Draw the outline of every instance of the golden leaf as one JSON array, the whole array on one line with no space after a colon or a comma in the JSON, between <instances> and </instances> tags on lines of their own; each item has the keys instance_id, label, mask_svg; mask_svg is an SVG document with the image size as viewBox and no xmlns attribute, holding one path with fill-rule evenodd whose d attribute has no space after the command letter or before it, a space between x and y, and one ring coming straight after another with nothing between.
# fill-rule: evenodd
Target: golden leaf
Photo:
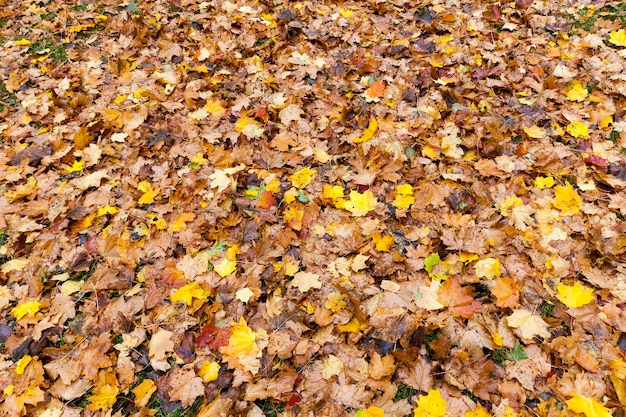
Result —
<instances>
[{"instance_id":1,"label":"golden leaf","mask_svg":"<svg viewBox=\"0 0 626 417\"><path fill-rule=\"evenodd\" d=\"M168 232L176 232L187 229L186 223L195 220L195 213L181 213L175 221L171 223L168 229Z\"/></svg>"},{"instance_id":2,"label":"golden leaf","mask_svg":"<svg viewBox=\"0 0 626 417\"><path fill-rule=\"evenodd\" d=\"M354 139L353 143L357 144L366 142L373 138L374 135L378 128L378 122L374 119L370 119L368 126L364 131L362 136L355 139Z\"/></svg>"},{"instance_id":3,"label":"golden leaf","mask_svg":"<svg viewBox=\"0 0 626 417\"><path fill-rule=\"evenodd\" d=\"M484 277L490 279L492 279L500 276L501 272L501 265L498 259L491 258L487 258L476 262L475 266L476 275L479 277Z\"/></svg>"},{"instance_id":4,"label":"golden leaf","mask_svg":"<svg viewBox=\"0 0 626 417\"><path fill-rule=\"evenodd\" d=\"M111 408L116 401L116 398L119 392L118 387L108 384L102 386L94 388L93 393L88 399L90 403L86 408L91 411L96 411L101 410L105 411Z\"/></svg>"},{"instance_id":5,"label":"golden leaf","mask_svg":"<svg viewBox=\"0 0 626 417\"><path fill-rule=\"evenodd\" d=\"M553 177L552 176L542 177L544 176L539 176L535 178L534 183L535 186L540 189L550 188L554 186L555 182Z\"/></svg>"},{"instance_id":6,"label":"golden leaf","mask_svg":"<svg viewBox=\"0 0 626 417\"><path fill-rule=\"evenodd\" d=\"M25 302L18 305L11 310L11 314L15 316L17 320L21 320L25 316L27 315L31 317L34 317L41 307L42 303L35 301L28 301L30 302Z\"/></svg>"},{"instance_id":7,"label":"golden leaf","mask_svg":"<svg viewBox=\"0 0 626 417\"><path fill-rule=\"evenodd\" d=\"M212 294L206 290L197 282L193 282L183 286L179 288L171 295L170 299L173 303L182 302L186 304L187 306L191 306L194 298L197 299L206 299Z\"/></svg>"},{"instance_id":8,"label":"golden leaf","mask_svg":"<svg viewBox=\"0 0 626 417\"><path fill-rule=\"evenodd\" d=\"M626 30L624 29L618 29L620 30L613 31L610 33L609 38L609 42L617 46L626 46Z\"/></svg>"},{"instance_id":9,"label":"golden leaf","mask_svg":"<svg viewBox=\"0 0 626 417\"><path fill-rule=\"evenodd\" d=\"M569 133L575 138L581 137L587 137L589 136L588 129L587 125L584 123L580 121L574 121L567 125L566 130Z\"/></svg>"},{"instance_id":10,"label":"golden leaf","mask_svg":"<svg viewBox=\"0 0 626 417\"><path fill-rule=\"evenodd\" d=\"M572 398L565 402L570 410L574 412L583 414L587 417L612 417L611 412L600 402L592 398L582 396L576 393L572 393Z\"/></svg>"},{"instance_id":11,"label":"golden leaf","mask_svg":"<svg viewBox=\"0 0 626 417\"><path fill-rule=\"evenodd\" d=\"M579 213L579 208L582 204L582 200L578 195L576 191L571 184L567 183L565 186L556 186L554 192L555 196L552 200L553 207L561 211L561 214L565 216L577 214Z\"/></svg>"},{"instance_id":12,"label":"golden leaf","mask_svg":"<svg viewBox=\"0 0 626 417\"><path fill-rule=\"evenodd\" d=\"M32 356L28 355L24 355L21 359L20 358L16 364L15 372L18 376L24 374L25 369L32 360Z\"/></svg>"},{"instance_id":13,"label":"golden leaf","mask_svg":"<svg viewBox=\"0 0 626 417\"><path fill-rule=\"evenodd\" d=\"M324 305L327 309L329 309L335 313L339 312L347 306L347 298L344 294L337 292L333 292L328 295Z\"/></svg>"},{"instance_id":14,"label":"golden leaf","mask_svg":"<svg viewBox=\"0 0 626 417\"><path fill-rule=\"evenodd\" d=\"M566 95L567 99L571 101L583 102L587 98L589 94L587 88L582 85L580 81L574 80L569 84L570 88Z\"/></svg>"},{"instance_id":15,"label":"golden leaf","mask_svg":"<svg viewBox=\"0 0 626 417\"><path fill-rule=\"evenodd\" d=\"M202 378L205 383L211 382L217 380L220 368L219 363L212 361L204 361L198 371L198 375Z\"/></svg>"},{"instance_id":16,"label":"golden leaf","mask_svg":"<svg viewBox=\"0 0 626 417\"><path fill-rule=\"evenodd\" d=\"M569 308L577 308L585 305L591 302L595 298L593 289L582 285L579 281L570 286L561 283L557 284L557 298L565 305Z\"/></svg>"},{"instance_id":17,"label":"golden leaf","mask_svg":"<svg viewBox=\"0 0 626 417\"><path fill-rule=\"evenodd\" d=\"M141 204L152 204L154 201L154 197L159 194L159 190L153 190L151 184L146 180L140 182L137 186L137 190L144 192L143 196L137 201Z\"/></svg>"},{"instance_id":18,"label":"golden leaf","mask_svg":"<svg viewBox=\"0 0 626 417\"><path fill-rule=\"evenodd\" d=\"M446 402L441 395L440 391L431 389L426 396L420 396L417 400L417 407L414 411L414 417L442 417L446 415Z\"/></svg>"},{"instance_id":19,"label":"golden leaf","mask_svg":"<svg viewBox=\"0 0 626 417\"><path fill-rule=\"evenodd\" d=\"M214 269L217 274L222 277L225 277L233 273L236 269L236 261L232 261L226 258L225 258L219 263L215 263L214 265Z\"/></svg>"},{"instance_id":20,"label":"golden leaf","mask_svg":"<svg viewBox=\"0 0 626 417\"><path fill-rule=\"evenodd\" d=\"M362 216L366 214L370 211L374 209L377 203L377 200L371 190L366 190L362 194L355 190L351 190L349 197L351 198L343 203L343 208L351 212L355 216Z\"/></svg>"},{"instance_id":21,"label":"golden leaf","mask_svg":"<svg viewBox=\"0 0 626 417\"><path fill-rule=\"evenodd\" d=\"M302 189L309 185L312 181L313 176L318 172L314 169L306 167L299 170L293 174L288 177L288 179L294 187Z\"/></svg>"},{"instance_id":22,"label":"golden leaf","mask_svg":"<svg viewBox=\"0 0 626 417\"><path fill-rule=\"evenodd\" d=\"M87 127L81 126L74 136L74 142L76 150L81 150L85 148L94 138L89 134Z\"/></svg>"},{"instance_id":23,"label":"golden leaf","mask_svg":"<svg viewBox=\"0 0 626 417\"><path fill-rule=\"evenodd\" d=\"M141 383L131 390L135 396L135 401L134 399L135 406L141 408L146 406L150 399L152 395L157 389L153 381L149 379L144 379Z\"/></svg>"}]
</instances>

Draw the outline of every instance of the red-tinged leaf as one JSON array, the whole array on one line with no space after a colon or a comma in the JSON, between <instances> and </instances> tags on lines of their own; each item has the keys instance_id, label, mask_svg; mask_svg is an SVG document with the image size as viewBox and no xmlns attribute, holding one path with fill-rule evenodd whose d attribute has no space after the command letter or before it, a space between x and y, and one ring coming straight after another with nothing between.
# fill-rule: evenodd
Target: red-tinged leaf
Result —
<instances>
[{"instance_id":1,"label":"red-tinged leaf","mask_svg":"<svg viewBox=\"0 0 626 417\"><path fill-rule=\"evenodd\" d=\"M286 405L289 407L291 407L300 402L302 399L301 395L300 395L297 393L295 393L295 394L291 396Z\"/></svg>"},{"instance_id":2,"label":"red-tinged leaf","mask_svg":"<svg viewBox=\"0 0 626 417\"><path fill-rule=\"evenodd\" d=\"M93 235L88 239L84 246L88 254L94 254L98 253L98 236L100 235Z\"/></svg>"},{"instance_id":3,"label":"red-tinged leaf","mask_svg":"<svg viewBox=\"0 0 626 417\"><path fill-rule=\"evenodd\" d=\"M269 116L268 112L267 107L259 107L261 108L257 109L253 117L255 119L259 119L265 123L269 122Z\"/></svg>"},{"instance_id":4,"label":"red-tinged leaf","mask_svg":"<svg viewBox=\"0 0 626 417\"><path fill-rule=\"evenodd\" d=\"M482 311L482 304L473 298L473 290L471 286L462 287L457 278L450 278L442 284L438 291L439 302L446 306L451 314L456 317L466 318L470 318L476 313Z\"/></svg>"},{"instance_id":5,"label":"red-tinged leaf","mask_svg":"<svg viewBox=\"0 0 626 417\"><path fill-rule=\"evenodd\" d=\"M276 199L273 194L269 191L268 190L264 190L259 196L259 198L257 204L258 208L268 209L275 205L276 203Z\"/></svg>"},{"instance_id":6,"label":"red-tinged leaf","mask_svg":"<svg viewBox=\"0 0 626 417\"><path fill-rule=\"evenodd\" d=\"M584 159L585 163L591 165L604 168L609 166L610 162L607 160L599 156L592 154L586 158Z\"/></svg>"},{"instance_id":7,"label":"red-tinged leaf","mask_svg":"<svg viewBox=\"0 0 626 417\"><path fill-rule=\"evenodd\" d=\"M229 338L232 334L232 327L220 327L209 324L203 327L199 336L197 340L200 347L204 346L208 346L210 349L215 350L219 349L221 347L228 345Z\"/></svg>"},{"instance_id":8,"label":"red-tinged leaf","mask_svg":"<svg viewBox=\"0 0 626 417\"><path fill-rule=\"evenodd\" d=\"M196 357L194 345L194 340L193 335L190 331L186 331L183 335L180 346L175 350L176 354L187 364L193 362Z\"/></svg>"},{"instance_id":9,"label":"red-tinged leaf","mask_svg":"<svg viewBox=\"0 0 626 417\"><path fill-rule=\"evenodd\" d=\"M359 193L364 193L365 191L369 189L369 185L357 184L357 191L361 192Z\"/></svg>"},{"instance_id":10,"label":"red-tinged leaf","mask_svg":"<svg viewBox=\"0 0 626 417\"><path fill-rule=\"evenodd\" d=\"M499 21L501 16L501 6L499 5L493 5L492 8L493 17L493 21Z\"/></svg>"}]
</instances>

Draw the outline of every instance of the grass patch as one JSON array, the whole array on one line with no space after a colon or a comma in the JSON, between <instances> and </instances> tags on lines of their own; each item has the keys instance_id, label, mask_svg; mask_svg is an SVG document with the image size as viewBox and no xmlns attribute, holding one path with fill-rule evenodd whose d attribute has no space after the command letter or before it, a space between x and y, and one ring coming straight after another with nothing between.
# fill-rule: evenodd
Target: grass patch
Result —
<instances>
[{"instance_id":1,"label":"grass patch","mask_svg":"<svg viewBox=\"0 0 626 417\"><path fill-rule=\"evenodd\" d=\"M262 400L256 400L255 403L262 411L266 417L276 417L280 413L284 413L284 404L279 402L274 402L269 399Z\"/></svg>"},{"instance_id":2,"label":"grass patch","mask_svg":"<svg viewBox=\"0 0 626 417\"><path fill-rule=\"evenodd\" d=\"M48 38L42 38L37 40L31 44L27 52L32 55L44 55L48 54L52 59L56 63L60 63L67 62L68 59L64 45L57 45L55 41L51 38L47 37Z\"/></svg>"},{"instance_id":3,"label":"grass patch","mask_svg":"<svg viewBox=\"0 0 626 417\"><path fill-rule=\"evenodd\" d=\"M417 395L418 392L419 391L409 386L402 383L398 383L398 389L395 396L394 395L393 401L396 402L413 397L413 396Z\"/></svg>"},{"instance_id":4,"label":"grass patch","mask_svg":"<svg viewBox=\"0 0 626 417\"><path fill-rule=\"evenodd\" d=\"M602 19L612 21L619 20L622 26L626 25L626 2L620 2L620 3L609 5L605 5L598 9L591 7L584 7L578 11L578 15L568 15L569 19L574 21L573 26L574 28L581 29L588 32L594 27L598 19Z\"/></svg>"},{"instance_id":5,"label":"grass patch","mask_svg":"<svg viewBox=\"0 0 626 417\"><path fill-rule=\"evenodd\" d=\"M6 108L9 108L15 105L16 101L16 96L12 93L7 90L5 84L0 80L0 111L2 111ZM4 238L0 237L0 239L8 238L3 230L2 235Z\"/></svg>"},{"instance_id":6,"label":"grass patch","mask_svg":"<svg viewBox=\"0 0 626 417\"><path fill-rule=\"evenodd\" d=\"M155 396L149 401L147 407L157 411L155 415L154 413L154 417L191 417L196 416L200 408L202 401L202 397L197 398L194 403L187 407L178 409L170 413L165 412L162 406L163 402Z\"/></svg>"}]
</instances>

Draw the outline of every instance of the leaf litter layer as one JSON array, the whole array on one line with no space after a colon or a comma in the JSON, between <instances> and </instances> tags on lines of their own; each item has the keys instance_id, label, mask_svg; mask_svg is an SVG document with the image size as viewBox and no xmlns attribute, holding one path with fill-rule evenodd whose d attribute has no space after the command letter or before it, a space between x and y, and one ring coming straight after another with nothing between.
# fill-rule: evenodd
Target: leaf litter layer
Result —
<instances>
[{"instance_id":1,"label":"leaf litter layer","mask_svg":"<svg viewBox=\"0 0 626 417\"><path fill-rule=\"evenodd\" d=\"M15 415L386 416L611 416L626 407L626 197L626 60L626 3L550 2L367 1L363 2L145 1L103 2L3 2L0 11L0 325L2 414Z\"/></svg>"}]
</instances>

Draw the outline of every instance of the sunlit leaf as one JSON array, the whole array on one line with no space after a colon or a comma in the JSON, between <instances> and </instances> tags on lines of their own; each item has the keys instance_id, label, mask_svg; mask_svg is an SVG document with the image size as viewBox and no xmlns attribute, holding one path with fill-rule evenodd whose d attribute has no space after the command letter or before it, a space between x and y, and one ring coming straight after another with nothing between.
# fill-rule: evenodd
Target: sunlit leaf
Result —
<instances>
[{"instance_id":1,"label":"sunlit leaf","mask_svg":"<svg viewBox=\"0 0 626 417\"><path fill-rule=\"evenodd\" d=\"M589 131L588 127L584 122L578 121L574 121L567 125L566 130L569 133L575 138L582 137L588 137L589 135Z\"/></svg>"},{"instance_id":2,"label":"sunlit leaf","mask_svg":"<svg viewBox=\"0 0 626 417\"><path fill-rule=\"evenodd\" d=\"M566 95L567 99L571 101L583 102L587 98L589 94L587 88L582 85L580 81L574 79L569 85L570 89L568 91Z\"/></svg>"},{"instance_id":3,"label":"sunlit leaf","mask_svg":"<svg viewBox=\"0 0 626 417\"><path fill-rule=\"evenodd\" d=\"M414 410L414 417L442 417L446 416L447 405L445 400L441 395L440 390L429 390L427 395L420 396L417 400L417 406Z\"/></svg>"},{"instance_id":4,"label":"sunlit leaf","mask_svg":"<svg viewBox=\"0 0 626 417\"><path fill-rule=\"evenodd\" d=\"M204 361L198 371L198 375L202 378L205 383L211 382L217 380L220 368L219 363L212 361Z\"/></svg>"},{"instance_id":5,"label":"sunlit leaf","mask_svg":"<svg viewBox=\"0 0 626 417\"><path fill-rule=\"evenodd\" d=\"M573 392L572 398L564 402L567 404L568 409L574 412L583 414L587 417L612 417L611 412L606 408L604 404L592 398L583 396Z\"/></svg>"},{"instance_id":6,"label":"sunlit leaf","mask_svg":"<svg viewBox=\"0 0 626 417\"><path fill-rule=\"evenodd\" d=\"M24 316L34 317L41 307L42 303L35 301L28 301L30 302L25 302L18 305L11 310L11 314L15 316L17 320L21 320Z\"/></svg>"},{"instance_id":7,"label":"sunlit leaf","mask_svg":"<svg viewBox=\"0 0 626 417\"><path fill-rule=\"evenodd\" d=\"M145 407L154 393L157 389L157 388L153 381L149 379L144 379L141 383L131 390L135 396L134 402L136 407Z\"/></svg>"},{"instance_id":8,"label":"sunlit leaf","mask_svg":"<svg viewBox=\"0 0 626 417\"><path fill-rule=\"evenodd\" d=\"M576 308L581 307L589 303L595 298L593 288L588 288L577 281L574 285L566 285L562 283L557 284L557 298L565 305L569 308Z\"/></svg>"},{"instance_id":9,"label":"sunlit leaf","mask_svg":"<svg viewBox=\"0 0 626 417\"><path fill-rule=\"evenodd\" d=\"M362 194L355 190L351 190L349 196L350 199L344 202L343 208L351 212L355 216L363 216L376 207L377 200L373 193L369 190L364 191Z\"/></svg>"},{"instance_id":10,"label":"sunlit leaf","mask_svg":"<svg viewBox=\"0 0 626 417\"><path fill-rule=\"evenodd\" d=\"M621 29L613 31L609 34L609 42L617 46L626 46L626 30L624 29Z\"/></svg>"},{"instance_id":11,"label":"sunlit leaf","mask_svg":"<svg viewBox=\"0 0 626 417\"><path fill-rule=\"evenodd\" d=\"M118 387L108 384L104 384L106 385L96 387L92 390L93 394L87 398L89 402L87 409L91 411L96 411L100 410L105 411L109 409L113 406L116 401L119 391Z\"/></svg>"},{"instance_id":12,"label":"sunlit leaf","mask_svg":"<svg viewBox=\"0 0 626 417\"><path fill-rule=\"evenodd\" d=\"M374 119L370 119L368 126L364 131L362 136L358 137L353 140L353 143L357 144L366 142L372 139L378 128L378 122Z\"/></svg>"},{"instance_id":13,"label":"sunlit leaf","mask_svg":"<svg viewBox=\"0 0 626 417\"><path fill-rule=\"evenodd\" d=\"M212 294L206 290L197 282L193 282L183 286L179 288L171 295L170 299L173 303L182 302L188 306L192 306L193 299L206 299Z\"/></svg>"},{"instance_id":14,"label":"sunlit leaf","mask_svg":"<svg viewBox=\"0 0 626 417\"><path fill-rule=\"evenodd\" d=\"M317 170L306 167L299 170L293 174L288 177L288 179L294 187L299 188L304 188L309 185L312 181L313 176L317 173Z\"/></svg>"},{"instance_id":15,"label":"sunlit leaf","mask_svg":"<svg viewBox=\"0 0 626 417\"><path fill-rule=\"evenodd\" d=\"M32 356L28 355L24 355L22 358L17 361L15 371L16 375L20 375L24 374L25 369L32 360Z\"/></svg>"},{"instance_id":16,"label":"sunlit leaf","mask_svg":"<svg viewBox=\"0 0 626 417\"><path fill-rule=\"evenodd\" d=\"M384 411L381 408L374 406L367 407L369 408L359 410L356 412L355 417L384 417L385 415Z\"/></svg>"},{"instance_id":17,"label":"sunlit leaf","mask_svg":"<svg viewBox=\"0 0 626 417\"><path fill-rule=\"evenodd\" d=\"M214 269L217 274L222 277L225 277L233 273L236 269L236 261L229 260L225 258L218 263L214 263Z\"/></svg>"},{"instance_id":18,"label":"sunlit leaf","mask_svg":"<svg viewBox=\"0 0 626 417\"><path fill-rule=\"evenodd\" d=\"M555 186L554 193L555 196L552 200L552 206L557 209L560 210L562 215L567 216L577 214L580 212L579 207L582 205L582 201L576 191L571 184L567 183L565 186Z\"/></svg>"}]
</instances>

